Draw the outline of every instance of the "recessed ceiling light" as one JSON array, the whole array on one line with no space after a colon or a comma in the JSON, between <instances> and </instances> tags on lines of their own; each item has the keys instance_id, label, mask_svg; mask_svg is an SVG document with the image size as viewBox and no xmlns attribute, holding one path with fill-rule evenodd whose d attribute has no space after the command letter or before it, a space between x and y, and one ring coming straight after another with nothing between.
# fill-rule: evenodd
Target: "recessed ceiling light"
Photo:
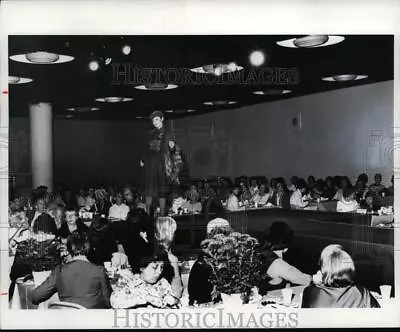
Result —
<instances>
[{"instance_id":1,"label":"recessed ceiling light","mask_svg":"<svg viewBox=\"0 0 400 332\"><path fill-rule=\"evenodd\" d=\"M143 119L143 117L141 116L137 116L136 119Z\"/></svg>"},{"instance_id":2,"label":"recessed ceiling light","mask_svg":"<svg viewBox=\"0 0 400 332\"><path fill-rule=\"evenodd\" d=\"M96 101L101 102L113 103L124 102L132 101L133 100L132 98L124 97L106 97L102 98L97 98Z\"/></svg>"},{"instance_id":3,"label":"recessed ceiling light","mask_svg":"<svg viewBox=\"0 0 400 332\"><path fill-rule=\"evenodd\" d=\"M323 47L332 45L337 44L343 41L346 38L342 36L330 35L311 35L303 37L297 38L293 38L286 40L276 42L279 46L293 48L312 48Z\"/></svg>"},{"instance_id":4,"label":"recessed ceiling light","mask_svg":"<svg viewBox=\"0 0 400 332\"><path fill-rule=\"evenodd\" d=\"M343 74L341 75L335 75L327 77L323 77L322 80L332 82L337 82L352 81L357 80L364 79L368 77L368 75L349 74Z\"/></svg>"},{"instance_id":5,"label":"recessed ceiling light","mask_svg":"<svg viewBox=\"0 0 400 332\"><path fill-rule=\"evenodd\" d=\"M175 111L171 110L167 110L164 112L169 113L173 113Z\"/></svg>"},{"instance_id":6,"label":"recessed ceiling light","mask_svg":"<svg viewBox=\"0 0 400 332\"><path fill-rule=\"evenodd\" d=\"M151 83L149 84L141 85L133 87L136 89L143 90L145 90L160 91L174 89L178 87L178 85L163 83Z\"/></svg>"},{"instance_id":7,"label":"recessed ceiling light","mask_svg":"<svg viewBox=\"0 0 400 332\"><path fill-rule=\"evenodd\" d=\"M188 109L187 112L189 113L197 111L193 109Z\"/></svg>"},{"instance_id":8,"label":"recessed ceiling light","mask_svg":"<svg viewBox=\"0 0 400 332\"><path fill-rule=\"evenodd\" d=\"M238 102L236 101L220 100L216 100L218 101L214 101L204 102L203 104L208 106L212 106L229 105L235 104Z\"/></svg>"},{"instance_id":9,"label":"recessed ceiling light","mask_svg":"<svg viewBox=\"0 0 400 332\"><path fill-rule=\"evenodd\" d=\"M67 117L65 118L72 118L75 116L71 114L69 114L65 116Z\"/></svg>"},{"instance_id":10,"label":"recessed ceiling light","mask_svg":"<svg viewBox=\"0 0 400 332\"><path fill-rule=\"evenodd\" d=\"M33 79L21 77L13 76L9 76L8 79L8 83L11 84L22 84L29 83L33 81Z\"/></svg>"},{"instance_id":11,"label":"recessed ceiling light","mask_svg":"<svg viewBox=\"0 0 400 332\"><path fill-rule=\"evenodd\" d=\"M112 59L113 58L107 57L109 58L106 58L104 62L105 62L105 65L109 65L111 63Z\"/></svg>"},{"instance_id":12,"label":"recessed ceiling light","mask_svg":"<svg viewBox=\"0 0 400 332\"><path fill-rule=\"evenodd\" d=\"M259 51L254 51L250 54L249 59L250 59L250 63L254 66L261 66L265 61L265 56L263 52L258 50Z\"/></svg>"},{"instance_id":13,"label":"recessed ceiling light","mask_svg":"<svg viewBox=\"0 0 400 332\"><path fill-rule=\"evenodd\" d=\"M75 57L70 56L53 53L52 53L40 51L36 52L24 54L21 54L10 56L10 59L16 61L25 63L36 64L53 64L69 62L75 59L73 58Z\"/></svg>"},{"instance_id":14,"label":"recessed ceiling light","mask_svg":"<svg viewBox=\"0 0 400 332\"><path fill-rule=\"evenodd\" d=\"M214 64L204 65L203 66L190 69L193 72L204 74L211 74L216 76L220 76L223 74L242 70L243 68L244 67L240 66L233 62L225 64L226 63L218 63Z\"/></svg>"},{"instance_id":15,"label":"recessed ceiling light","mask_svg":"<svg viewBox=\"0 0 400 332\"><path fill-rule=\"evenodd\" d=\"M78 108L71 107L73 108L68 108L65 110L69 111L82 113L83 112L87 112L99 110L101 109L98 107L76 107Z\"/></svg>"},{"instance_id":16,"label":"recessed ceiling light","mask_svg":"<svg viewBox=\"0 0 400 332\"><path fill-rule=\"evenodd\" d=\"M96 60L92 60L94 61L90 61L89 65L88 65L90 70L93 71L97 71L99 68L99 62Z\"/></svg>"},{"instance_id":17,"label":"recessed ceiling light","mask_svg":"<svg viewBox=\"0 0 400 332\"><path fill-rule=\"evenodd\" d=\"M128 45L124 45L122 48L122 53L125 55L129 55L131 52L131 47Z\"/></svg>"},{"instance_id":18,"label":"recessed ceiling light","mask_svg":"<svg viewBox=\"0 0 400 332\"><path fill-rule=\"evenodd\" d=\"M266 90L254 91L253 94L260 95L267 95L271 96L274 95L278 95L287 94L292 92L292 90L287 90L273 89L270 89Z\"/></svg>"}]
</instances>

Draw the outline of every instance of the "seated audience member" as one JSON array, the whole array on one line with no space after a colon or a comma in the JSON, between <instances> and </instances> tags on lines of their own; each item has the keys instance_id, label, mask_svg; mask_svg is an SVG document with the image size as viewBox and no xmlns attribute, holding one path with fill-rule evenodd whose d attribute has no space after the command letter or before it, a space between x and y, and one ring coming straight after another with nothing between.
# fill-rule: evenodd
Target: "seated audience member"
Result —
<instances>
[{"instance_id":1,"label":"seated audience member","mask_svg":"<svg viewBox=\"0 0 400 332\"><path fill-rule=\"evenodd\" d=\"M324 180L320 179L318 179L315 184L314 189L312 193L312 198L315 199L321 198L323 194L325 191L325 184Z\"/></svg>"},{"instance_id":2,"label":"seated audience member","mask_svg":"<svg viewBox=\"0 0 400 332\"><path fill-rule=\"evenodd\" d=\"M95 191L95 196L96 200L95 205L95 209L98 214L103 215L107 217L109 212L110 207L110 203L107 198L107 194L105 190L103 189L99 189Z\"/></svg>"},{"instance_id":3,"label":"seated audience member","mask_svg":"<svg viewBox=\"0 0 400 332\"><path fill-rule=\"evenodd\" d=\"M369 181L367 174L363 173L359 175L357 179L357 181L361 181L362 182L364 187L368 187L368 179Z\"/></svg>"},{"instance_id":4,"label":"seated audience member","mask_svg":"<svg viewBox=\"0 0 400 332\"><path fill-rule=\"evenodd\" d=\"M264 266L267 278L262 280L260 284L259 291L260 295L265 295L270 290L284 288L288 282L297 285L309 285L312 280L312 276L303 273L293 266L284 261L284 255L290 246L293 238L293 232L285 222L274 222L267 231L266 239L260 250L264 261Z\"/></svg>"},{"instance_id":5,"label":"seated audience member","mask_svg":"<svg viewBox=\"0 0 400 332\"><path fill-rule=\"evenodd\" d=\"M352 185L348 177L346 176L342 176L344 177L341 177L339 188L336 192L336 193L333 199L340 201L342 199L344 190L347 188L351 188L352 186Z\"/></svg>"},{"instance_id":6,"label":"seated audience member","mask_svg":"<svg viewBox=\"0 0 400 332\"><path fill-rule=\"evenodd\" d=\"M268 192L267 191L267 187L265 184L261 184L258 191L253 198L253 202L256 203L261 206L266 205L269 199L271 198Z\"/></svg>"},{"instance_id":7,"label":"seated audience member","mask_svg":"<svg viewBox=\"0 0 400 332\"><path fill-rule=\"evenodd\" d=\"M182 206L185 209L187 209L188 213L200 213L202 210L202 204L199 200L200 197L197 191L189 191L188 194L187 199L188 197L188 201L184 202ZM208 195L207 198L208 200Z\"/></svg>"},{"instance_id":8,"label":"seated audience member","mask_svg":"<svg viewBox=\"0 0 400 332\"><path fill-rule=\"evenodd\" d=\"M61 227L65 222L65 214L64 212L65 208L60 206L55 206L57 207L53 207L53 209L49 210L49 214L54 220L58 231L59 231Z\"/></svg>"},{"instance_id":9,"label":"seated audience member","mask_svg":"<svg viewBox=\"0 0 400 332\"><path fill-rule=\"evenodd\" d=\"M212 189L209 183L205 178L203 187L200 191L199 189L198 192L200 197L200 201L202 205L203 204L210 198L210 193Z\"/></svg>"},{"instance_id":10,"label":"seated audience member","mask_svg":"<svg viewBox=\"0 0 400 332\"><path fill-rule=\"evenodd\" d=\"M385 194L388 196L394 196L394 175L392 175L391 179L391 183L392 185L390 187L386 188Z\"/></svg>"},{"instance_id":11,"label":"seated audience member","mask_svg":"<svg viewBox=\"0 0 400 332\"><path fill-rule=\"evenodd\" d=\"M111 288L104 268L93 264L88 261L87 256L90 248L89 241L86 234L80 234L75 232L68 238L67 245L68 251L73 258L67 263L56 267L49 276L42 284L32 291L32 304L38 304L49 299L53 294L58 293L60 301L75 303L83 306L88 309L104 309L110 307L110 300Z\"/></svg>"},{"instance_id":12,"label":"seated audience member","mask_svg":"<svg viewBox=\"0 0 400 332\"><path fill-rule=\"evenodd\" d=\"M187 200L183 197L184 195L185 194L181 191L183 190L175 190L172 194L171 210L174 214L178 214L181 211L183 211L184 207L183 207L186 201Z\"/></svg>"},{"instance_id":13,"label":"seated audience member","mask_svg":"<svg viewBox=\"0 0 400 332\"><path fill-rule=\"evenodd\" d=\"M298 177L296 176L292 176L290 180L290 186L289 184L288 190L292 192L296 190L296 186L298 179Z\"/></svg>"},{"instance_id":14,"label":"seated audience member","mask_svg":"<svg viewBox=\"0 0 400 332\"><path fill-rule=\"evenodd\" d=\"M111 231L116 242L117 242L122 246L124 253L128 256L128 261L134 273L138 273L143 256L144 257L152 254L153 244L154 244L151 240L151 232L149 228L149 223L147 219L149 217L147 213L140 209L129 211L129 213L126 222L122 223L114 223L110 225Z\"/></svg>"},{"instance_id":15,"label":"seated audience member","mask_svg":"<svg viewBox=\"0 0 400 332\"><path fill-rule=\"evenodd\" d=\"M353 188L345 188L343 191L343 195L341 200L337 202L337 212L351 212L356 211L359 207L359 205L355 198L355 193Z\"/></svg>"},{"instance_id":16,"label":"seated audience member","mask_svg":"<svg viewBox=\"0 0 400 332\"><path fill-rule=\"evenodd\" d=\"M276 191L277 179L278 178L271 178L270 182L269 191L270 196L272 197Z\"/></svg>"},{"instance_id":17,"label":"seated audience member","mask_svg":"<svg viewBox=\"0 0 400 332\"><path fill-rule=\"evenodd\" d=\"M371 191L375 193L380 196L385 190L384 184L383 186L381 183L382 179L382 175L378 173L376 175L375 173L374 180L375 182L369 187L369 191Z\"/></svg>"},{"instance_id":18,"label":"seated audience member","mask_svg":"<svg viewBox=\"0 0 400 332\"><path fill-rule=\"evenodd\" d=\"M325 188L321 196L322 197L329 200L332 200L335 195L336 191L333 177L329 176L325 178Z\"/></svg>"},{"instance_id":19,"label":"seated audience member","mask_svg":"<svg viewBox=\"0 0 400 332\"><path fill-rule=\"evenodd\" d=\"M320 259L320 269L319 273L321 280L321 284L312 284L304 289L302 301L302 308L364 308L379 307L378 303L368 290L355 284L355 268L354 263L350 255L339 245L329 245L322 251Z\"/></svg>"},{"instance_id":20,"label":"seated audience member","mask_svg":"<svg viewBox=\"0 0 400 332\"><path fill-rule=\"evenodd\" d=\"M307 186L306 182L302 179L297 180L296 190L291 194L290 200L290 204L291 208L297 209L301 209L307 206L309 202L304 201L303 198L307 190Z\"/></svg>"},{"instance_id":21,"label":"seated audience member","mask_svg":"<svg viewBox=\"0 0 400 332\"><path fill-rule=\"evenodd\" d=\"M240 193L238 197L239 197L239 201L243 202L243 203L247 201L248 202L251 200L252 196L248 187L247 186L245 181L243 179L239 184L240 189Z\"/></svg>"},{"instance_id":22,"label":"seated audience member","mask_svg":"<svg viewBox=\"0 0 400 332\"><path fill-rule=\"evenodd\" d=\"M316 183L315 177L311 175L309 176L308 176L306 185L307 189L308 192L312 192L314 189L314 187Z\"/></svg>"},{"instance_id":23,"label":"seated audience member","mask_svg":"<svg viewBox=\"0 0 400 332\"><path fill-rule=\"evenodd\" d=\"M57 234L57 227L55 222L53 218L47 213L46 208L45 200L41 197L36 200L35 205L35 209L29 212L27 216L28 218L28 222L32 230L36 233L41 232L53 234Z\"/></svg>"},{"instance_id":24,"label":"seated audience member","mask_svg":"<svg viewBox=\"0 0 400 332\"><path fill-rule=\"evenodd\" d=\"M210 188L209 199L206 201L204 206L203 209L206 214L209 213L216 213L222 209L223 211L223 208L220 196L218 196L218 195L213 188ZM217 190L219 189L221 188L217 188Z\"/></svg>"},{"instance_id":25,"label":"seated audience member","mask_svg":"<svg viewBox=\"0 0 400 332\"><path fill-rule=\"evenodd\" d=\"M249 187L249 191L252 198L257 194L259 190L259 186L256 179L251 179L250 185Z\"/></svg>"},{"instance_id":26,"label":"seated audience member","mask_svg":"<svg viewBox=\"0 0 400 332\"><path fill-rule=\"evenodd\" d=\"M65 206L73 206L71 207L78 208L77 199L72 190L68 188L66 188L64 194L64 200ZM84 207L84 204L83 205Z\"/></svg>"},{"instance_id":27,"label":"seated audience member","mask_svg":"<svg viewBox=\"0 0 400 332\"><path fill-rule=\"evenodd\" d=\"M127 186L125 186L123 190L124 203L128 206L130 210L134 209L135 208L135 204L133 191L131 187ZM148 213L150 213L150 210L151 206L146 203L146 205Z\"/></svg>"},{"instance_id":28,"label":"seated audience member","mask_svg":"<svg viewBox=\"0 0 400 332\"><path fill-rule=\"evenodd\" d=\"M154 257L148 261L143 263L143 267L140 274L128 274L127 278L120 278L111 296L111 306L116 309L119 308L132 308L150 305L159 308L165 308L174 306L178 304L182 295L183 289L182 282L179 270L178 260L169 250L166 254Z\"/></svg>"},{"instance_id":29,"label":"seated audience member","mask_svg":"<svg viewBox=\"0 0 400 332\"><path fill-rule=\"evenodd\" d=\"M108 216L112 219L122 220L126 220L130 209L127 205L123 203L123 197L122 193L117 193L115 197L115 204L112 205L109 210Z\"/></svg>"},{"instance_id":30,"label":"seated audience member","mask_svg":"<svg viewBox=\"0 0 400 332\"><path fill-rule=\"evenodd\" d=\"M276 189L274 193L269 202L274 205L281 208L286 209L290 209L290 192L287 190L286 185L283 178L278 178L276 181Z\"/></svg>"},{"instance_id":31,"label":"seated audience member","mask_svg":"<svg viewBox=\"0 0 400 332\"><path fill-rule=\"evenodd\" d=\"M211 269L204 259L208 252L202 251L194 263L190 271L188 283L189 305L209 303L213 301L212 296L213 286L209 280ZM208 223L206 228L207 232L207 238L220 234L229 235L232 231L232 230L228 221L222 218L215 218ZM221 301L220 296L213 300L215 303Z\"/></svg>"},{"instance_id":32,"label":"seated audience member","mask_svg":"<svg viewBox=\"0 0 400 332\"><path fill-rule=\"evenodd\" d=\"M84 208L86 205L86 197L87 197L85 189L81 188L79 191L79 193L76 197L76 201L77 201L78 208Z\"/></svg>"},{"instance_id":33,"label":"seated audience member","mask_svg":"<svg viewBox=\"0 0 400 332\"><path fill-rule=\"evenodd\" d=\"M232 190L232 192L227 201L227 210L232 211L238 210L240 208L239 204L239 200L238 198L239 194L239 190L240 190L238 186L234 186Z\"/></svg>"},{"instance_id":34,"label":"seated audience member","mask_svg":"<svg viewBox=\"0 0 400 332\"><path fill-rule=\"evenodd\" d=\"M361 180L357 180L355 187L355 197L358 202L360 202L364 200L368 191L368 189Z\"/></svg>"},{"instance_id":35,"label":"seated audience member","mask_svg":"<svg viewBox=\"0 0 400 332\"><path fill-rule=\"evenodd\" d=\"M379 211L382 205L381 204L379 197L373 192L370 191L366 193L365 198L366 199L362 200L360 205L362 209L366 209L368 213L369 212L375 212Z\"/></svg>"},{"instance_id":36,"label":"seated audience member","mask_svg":"<svg viewBox=\"0 0 400 332\"><path fill-rule=\"evenodd\" d=\"M65 223L63 223L58 231L58 235L62 238L68 238L73 232L77 232L80 234L88 232L89 229L82 221L78 216L78 212L75 209L67 207L65 211Z\"/></svg>"}]
</instances>

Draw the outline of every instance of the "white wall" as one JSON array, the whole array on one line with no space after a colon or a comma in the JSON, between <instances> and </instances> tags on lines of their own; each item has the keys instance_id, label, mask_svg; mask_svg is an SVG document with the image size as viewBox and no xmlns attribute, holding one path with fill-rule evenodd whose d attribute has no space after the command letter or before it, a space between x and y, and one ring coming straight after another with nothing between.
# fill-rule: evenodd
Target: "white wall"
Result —
<instances>
[{"instance_id":1,"label":"white wall","mask_svg":"<svg viewBox=\"0 0 400 332\"><path fill-rule=\"evenodd\" d=\"M221 156L219 161L214 161L200 167L192 165L191 176L227 175L233 177L241 175L264 175L268 177L283 176L288 179L293 175L305 177L311 174L317 177L325 177L329 175L347 175L353 180L360 172L366 172L372 177L375 172L382 172L386 184L393 172L393 150L391 146L393 127L393 81L382 82L261 104L233 110L222 111L173 121L173 127L184 135L197 128L209 133L205 140L216 142L221 141L223 145L230 140L231 150ZM302 118L302 129L295 128L292 123L292 118L300 114ZM185 147L189 156L198 148L199 144L188 143ZM192 135L191 141L201 141L202 139L198 134ZM213 131L214 139L210 138Z\"/></svg>"}]
</instances>

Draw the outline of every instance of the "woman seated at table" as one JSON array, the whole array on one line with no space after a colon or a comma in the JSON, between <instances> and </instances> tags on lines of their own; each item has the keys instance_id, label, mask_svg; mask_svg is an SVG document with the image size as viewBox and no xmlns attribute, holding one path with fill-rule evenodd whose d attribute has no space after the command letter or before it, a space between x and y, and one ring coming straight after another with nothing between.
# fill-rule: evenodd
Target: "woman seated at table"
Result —
<instances>
[{"instance_id":1,"label":"woman seated at table","mask_svg":"<svg viewBox=\"0 0 400 332\"><path fill-rule=\"evenodd\" d=\"M343 197L344 190L348 188L352 188L352 185L348 177L346 176L342 176L340 179L339 187L336 192L335 197L334 195L333 199L340 201Z\"/></svg>"},{"instance_id":2,"label":"woman seated at table","mask_svg":"<svg viewBox=\"0 0 400 332\"><path fill-rule=\"evenodd\" d=\"M238 210L240 208L239 203L239 198L238 198L240 190L238 186L234 186L230 195L227 201L227 210L232 211Z\"/></svg>"},{"instance_id":3,"label":"woman seated at table","mask_svg":"<svg viewBox=\"0 0 400 332\"><path fill-rule=\"evenodd\" d=\"M385 190L385 186L381 184L382 178L382 174L378 173L376 173L374 177L374 183L370 185L369 190L372 191L378 195L381 195Z\"/></svg>"},{"instance_id":4,"label":"woman seated at table","mask_svg":"<svg viewBox=\"0 0 400 332\"><path fill-rule=\"evenodd\" d=\"M59 231L62 226L65 222L65 214L64 212L65 208L61 206L56 206L49 210L49 214L54 220L56 224L57 230Z\"/></svg>"},{"instance_id":5,"label":"woman seated at table","mask_svg":"<svg viewBox=\"0 0 400 332\"><path fill-rule=\"evenodd\" d=\"M197 191L189 191L187 194L188 201L184 202L182 205L182 206L184 210L186 209L188 213L200 213L202 209L202 203L199 201L200 197Z\"/></svg>"},{"instance_id":6,"label":"woman seated at table","mask_svg":"<svg viewBox=\"0 0 400 332\"><path fill-rule=\"evenodd\" d=\"M256 203L261 206L266 205L270 197L269 193L267 192L267 188L266 184L261 184L257 193L253 197L252 201L255 203Z\"/></svg>"},{"instance_id":7,"label":"woman seated at table","mask_svg":"<svg viewBox=\"0 0 400 332\"><path fill-rule=\"evenodd\" d=\"M87 235L74 232L68 239L67 244L68 252L71 254L72 258L68 263L58 266L42 284L32 291L32 303L36 305L49 299L53 294L58 293L60 301L75 303L83 306L88 309L97 308L101 309L110 307L110 298L111 290L106 272L104 268L88 262L87 256L90 249L90 245Z\"/></svg>"},{"instance_id":8,"label":"woman seated at table","mask_svg":"<svg viewBox=\"0 0 400 332\"><path fill-rule=\"evenodd\" d=\"M110 207L108 215L110 219L121 220L126 220L130 209L129 208L124 202L123 204L123 196L121 192L120 192L116 194L115 199L115 203Z\"/></svg>"},{"instance_id":9,"label":"woman seated at table","mask_svg":"<svg viewBox=\"0 0 400 332\"><path fill-rule=\"evenodd\" d=\"M150 305L159 308L166 308L178 305L183 291L182 281L179 271L178 261L177 257L173 255L169 250L166 255L157 256L144 263L140 274L133 274L127 270L123 274L117 281L111 296L111 306L114 308L135 308Z\"/></svg>"},{"instance_id":10,"label":"woman seated at table","mask_svg":"<svg viewBox=\"0 0 400 332\"><path fill-rule=\"evenodd\" d=\"M296 189L291 195L290 200L290 204L291 208L296 209L302 209L308 206L308 202L304 201L303 197L307 190L307 183L302 179L297 180Z\"/></svg>"},{"instance_id":11,"label":"woman seated at table","mask_svg":"<svg viewBox=\"0 0 400 332\"><path fill-rule=\"evenodd\" d=\"M329 200L332 200L335 195L336 192L334 184L334 179L332 176L328 176L325 180L325 185L324 190L321 196L322 197Z\"/></svg>"},{"instance_id":12,"label":"woman seated at table","mask_svg":"<svg viewBox=\"0 0 400 332\"><path fill-rule=\"evenodd\" d=\"M276 289L285 288L286 284L290 283L298 285L309 285L312 280L312 276L304 273L288 263L284 260L284 255L290 246L293 238L293 232L285 222L274 222L267 231L267 235L265 241L260 250L262 258L264 259L264 266L267 278L263 279L260 283L259 290L260 295L265 295L268 291Z\"/></svg>"},{"instance_id":13,"label":"woman seated at table","mask_svg":"<svg viewBox=\"0 0 400 332\"><path fill-rule=\"evenodd\" d=\"M303 293L302 308L364 308L379 307L378 303L368 290L355 284L355 268L354 263L350 255L339 245L329 245L322 251L320 259L320 283L311 285L305 288Z\"/></svg>"},{"instance_id":14,"label":"woman seated at table","mask_svg":"<svg viewBox=\"0 0 400 332\"><path fill-rule=\"evenodd\" d=\"M58 236L65 239L66 238L74 232L83 233L88 232L89 229L82 221L78 216L78 212L77 210L73 208L67 207L65 211L65 223L63 223L58 231Z\"/></svg>"},{"instance_id":15,"label":"woman seated at table","mask_svg":"<svg viewBox=\"0 0 400 332\"><path fill-rule=\"evenodd\" d=\"M362 209L366 209L368 213L369 212L376 212L380 210L382 206L382 205L378 196L373 192L369 191L370 192L367 192L365 196L365 200L361 201L360 205Z\"/></svg>"},{"instance_id":16,"label":"woman seated at table","mask_svg":"<svg viewBox=\"0 0 400 332\"><path fill-rule=\"evenodd\" d=\"M345 188L343 191L343 195L340 201L337 202L337 212L352 212L356 211L359 207L359 205L355 198L355 194L354 189L350 187L351 188Z\"/></svg>"},{"instance_id":17,"label":"woman seated at table","mask_svg":"<svg viewBox=\"0 0 400 332\"><path fill-rule=\"evenodd\" d=\"M28 216L28 221L32 230L36 233L41 232L52 234L57 234L57 227L55 222L53 218L47 213L45 200L43 197L39 197L35 203L35 210L28 213L27 218Z\"/></svg>"}]
</instances>

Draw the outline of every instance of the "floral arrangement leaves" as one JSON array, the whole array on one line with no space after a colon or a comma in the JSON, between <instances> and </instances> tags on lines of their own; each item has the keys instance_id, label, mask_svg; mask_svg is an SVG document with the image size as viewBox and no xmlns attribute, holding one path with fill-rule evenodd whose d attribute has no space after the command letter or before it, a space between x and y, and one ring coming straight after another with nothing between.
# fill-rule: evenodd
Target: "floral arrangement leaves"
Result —
<instances>
[{"instance_id":1,"label":"floral arrangement leaves","mask_svg":"<svg viewBox=\"0 0 400 332\"><path fill-rule=\"evenodd\" d=\"M212 272L210 276L210 281L214 286L218 292L230 294L239 293L249 293L252 287L257 286L261 278L261 258L258 249L259 244L257 240L249 235L236 232L228 234L216 234L202 242L201 247L207 254L204 260L208 263L211 268Z\"/></svg>"},{"instance_id":2,"label":"floral arrangement leaves","mask_svg":"<svg viewBox=\"0 0 400 332\"><path fill-rule=\"evenodd\" d=\"M20 264L25 264L30 265L33 271L42 271L53 270L57 265L61 263L60 248L61 250L61 242L56 239L39 242L32 238L27 240L26 240L19 243L16 252L15 261Z\"/></svg>"}]
</instances>

